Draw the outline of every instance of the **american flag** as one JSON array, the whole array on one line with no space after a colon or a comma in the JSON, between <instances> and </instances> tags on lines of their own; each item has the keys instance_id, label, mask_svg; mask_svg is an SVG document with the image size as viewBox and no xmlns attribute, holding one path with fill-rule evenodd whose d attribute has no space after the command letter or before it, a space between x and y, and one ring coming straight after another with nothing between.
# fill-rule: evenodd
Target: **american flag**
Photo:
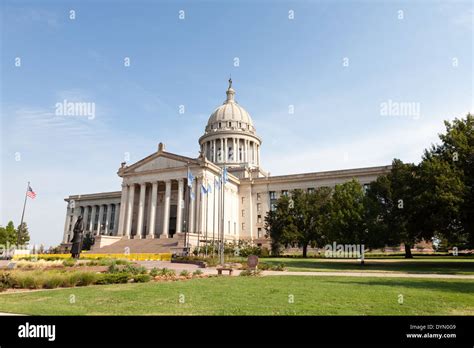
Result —
<instances>
[{"instance_id":1,"label":"american flag","mask_svg":"<svg viewBox=\"0 0 474 348\"><path fill-rule=\"evenodd\" d=\"M29 198L34 199L36 196L36 194L31 187L31 186L28 185L27 193L26 194Z\"/></svg>"}]
</instances>

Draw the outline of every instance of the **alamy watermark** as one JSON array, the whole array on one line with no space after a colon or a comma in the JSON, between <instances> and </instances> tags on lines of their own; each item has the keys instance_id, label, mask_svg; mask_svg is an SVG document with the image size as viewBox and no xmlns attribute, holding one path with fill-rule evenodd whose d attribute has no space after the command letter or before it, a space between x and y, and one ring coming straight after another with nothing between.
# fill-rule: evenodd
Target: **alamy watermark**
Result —
<instances>
[{"instance_id":1,"label":"alamy watermark","mask_svg":"<svg viewBox=\"0 0 474 348\"><path fill-rule=\"evenodd\" d=\"M324 247L324 254L326 258L358 258L364 261L365 248L363 244L338 244L335 242L331 243L333 244L329 244Z\"/></svg>"},{"instance_id":2,"label":"alamy watermark","mask_svg":"<svg viewBox=\"0 0 474 348\"><path fill-rule=\"evenodd\" d=\"M55 104L55 116L82 116L86 117L90 120L95 119L95 113L96 107L94 102L72 102L65 99L63 101Z\"/></svg>"},{"instance_id":3,"label":"alamy watermark","mask_svg":"<svg viewBox=\"0 0 474 348\"><path fill-rule=\"evenodd\" d=\"M390 99L381 103L380 104L380 115L383 116L407 117L411 117L415 120L418 120L421 116L421 104L418 102L399 102Z\"/></svg>"}]
</instances>

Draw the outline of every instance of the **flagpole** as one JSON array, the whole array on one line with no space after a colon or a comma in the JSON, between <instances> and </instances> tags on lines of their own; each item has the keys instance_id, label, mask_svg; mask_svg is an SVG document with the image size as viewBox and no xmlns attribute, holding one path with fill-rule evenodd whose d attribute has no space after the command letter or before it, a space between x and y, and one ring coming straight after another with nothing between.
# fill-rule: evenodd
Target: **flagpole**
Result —
<instances>
[{"instance_id":1,"label":"flagpole","mask_svg":"<svg viewBox=\"0 0 474 348\"><path fill-rule=\"evenodd\" d=\"M26 206L28 189L30 186L30 182L27 183L27 188L25 192L25 196L23 208L20 225L18 229L17 236L17 248L19 247L20 243L20 235L23 225L24 215Z\"/></svg>"},{"instance_id":2,"label":"flagpole","mask_svg":"<svg viewBox=\"0 0 474 348\"><path fill-rule=\"evenodd\" d=\"M212 258L214 258L215 252L215 229L216 211L216 194L217 189L215 183L215 176L214 179L214 188L213 207L213 215L212 213L213 221L213 229L212 242L213 240L212 247L213 247L212 252Z\"/></svg>"},{"instance_id":3,"label":"flagpole","mask_svg":"<svg viewBox=\"0 0 474 348\"><path fill-rule=\"evenodd\" d=\"M208 223L207 225L208 219L208 203L209 189L209 185L207 181L208 179L206 176L206 204L204 210L203 208L205 215L205 229L204 233L205 237L205 256L207 259L208 251L208 234L207 229Z\"/></svg>"},{"instance_id":4,"label":"flagpole","mask_svg":"<svg viewBox=\"0 0 474 348\"><path fill-rule=\"evenodd\" d=\"M202 208L202 183L203 177L201 180L201 187L199 187L199 179L197 182L197 197L195 197L199 202L199 209L196 209L196 217L197 215L196 221L200 221L199 222L196 227L197 241L197 256L199 256L200 252L200 234L201 228Z\"/></svg>"},{"instance_id":5,"label":"flagpole","mask_svg":"<svg viewBox=\"0 0 474 348\"><path fill-rule=\"evenodd\" d=\"M220 264L223 265L224 263L225 244L224 239L224 220L225 206L224 202L225 194L225 181L224 177L225 165L221 172L221 193L222 197L221 204L221 232L220 230L221 238L221 245Z\"/></svg>"},{"instance_id":6,"label":"flagpole","mask_svg":"<svg viewBox=\"0 0 474 348\"><path fill-rule=\"evenodd\" d=\"M184 243L185 251L187 254L187 239L189 227L189 200L190 196L189 177L189 161L187 164L187 183L186 187L187 191L187 194L185 198L185 226Z\"/></svg>"}]
</instances>

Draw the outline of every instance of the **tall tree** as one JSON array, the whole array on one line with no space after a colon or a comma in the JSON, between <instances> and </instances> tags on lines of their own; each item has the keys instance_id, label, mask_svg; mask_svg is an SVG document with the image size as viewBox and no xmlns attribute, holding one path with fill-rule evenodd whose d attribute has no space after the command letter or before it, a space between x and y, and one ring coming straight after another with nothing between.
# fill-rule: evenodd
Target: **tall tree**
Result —
<instances>
[{"instance_id":1,"label":"tall tree","mask_svg":"<svg viewBox=\"0 0 474 348\"><path fill-rule=\"evenodd\" d=\"M17 237L16 232L13 221L9 221L6 227L0 227L0 244L6 246L7 244L12 245L16 245L17 241Z\"/></svg>"},{"instance_id":2,"label":"tall tree","mask_svg":"<svg viewBox=\"0 0 474 348\"><path fill-rule=\"evenodd\" d=\"M474 115L468 114L465 119L456 119L452 122L445 121L446 132L439 135L441 143L433 146L425 151L421 165L424 171L423 176L427 183L425 195L426 199L432 202L430 211L432 212L430 228L444 237L451 245L455 244L467 247L474 247Z\"/></svg>"},{"instance_id":3,"label":"tall tree","mask_svg":"<svg viewBox=\"0 0 474 348\"><path fill-rule=\"evenodd\" d=\"M17 241L19 241L19 245L27 245L30 240L30 238L27 225L26 222L23 222L22 226L19 225L17 229L17 233L19 234L19 238L17 234Z\"/></svg>"},{"instance_id":4,"label":"tall tree","mask_svg":"<svg viewBox=\"0 0 474 348\"><path fill-rule=\"evenodd\" d=\"M345 183L336 185L331 199L329 217L327 224L328 237L330 242L334 242L342 244L349 244L358 243L365 244L368 238L365 222L364 192L362 187L359 182L354 179Z\"/></svg>"},{"instance_id":5,"label":"tall tree","mask_svg":"<svg viewBox=\"0 0 474 348\"><path fill-rule=\"evenodd\" d=\"M427 181L421 178L422 171L420 167L413 164L406 164L397 159L393 159L391 172L387 175L380 177L370 185L366 198L368 233L372 240L379 244L388 244L403 243L405 248L405 258L412 258L411 248L417 243L423 240L432 240L433 230L427 227L427 219L430 203L425 196Z\"/></svg>"},{"instance_id":6,"label":"tall tree","mask_svg":"<svg viewBox=\"0 0 474 348\"><path fill-rule=\"evenodd\" d=\"M295 190L291 193L291 197L283 196L278 200L274 211L270 211L265 218L266 224L266 229L272 240L272 251L281 246L296 245L302 248L303 252L303 257L307 257L307 252L308 246L321 246L325 239L324 221L327 216L331 192L330 188L319 188L311 193L300 190Z\"/></svg>"}]
</instances>

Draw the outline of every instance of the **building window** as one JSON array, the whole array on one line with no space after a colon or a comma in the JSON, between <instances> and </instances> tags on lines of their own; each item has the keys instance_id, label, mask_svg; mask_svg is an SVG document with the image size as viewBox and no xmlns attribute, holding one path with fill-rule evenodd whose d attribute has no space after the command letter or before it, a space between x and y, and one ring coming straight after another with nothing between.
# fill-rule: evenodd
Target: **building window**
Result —
<instances>
[{"instance_id":1,"label":"building window","mask_svg":"<svg viewBox=\"0 0 474 348\"><path fill-rule=\"evenodd\" d=\"M262 237L262 228L258 228L257 231L257 237L260 238Z\"/></svg>"},{"instance_id":2,"label":"building window","mask_svg":"<svg viewBox=\"0 0 474 348\"><path fill-rule=\"evenodd\" d=\"M269 194L271 200L276 199L276 192L274 191L270 191Z\"/></svg>"},{"instance_id":3,"label":"building window","mask_svg":"<svg viewBox=\"0 0 474 348\"><path fill-rule=\"evenodd\" d=\"M71 214L75 213L74 212L74 208L71 208Z\"/></svg>"},{"instance_id":4,"label":"building window","mask_svg":"<svg viewBox=\"0 0 474 348\"><path fill-rule=\"evenodd\" d=\"M245 204L245 197L242 197L241 199L241 203L242 205Z\"/></svg>"},{"instance_id":5,"label":"building window","mask_svg":"<svg viewBox=\"0 0 474 348\"><path fill-rule=\"evenodd\" d=\"M245 210L242 210L241 212L241 216L244 217L245 217Z\"/></svg>"},{"instance_id":6,"label":"building window","mask_svg":"<svg viewBox=\"0 0 474 348\"><path fill-rule=\"evenodd\" d=\"M242 223L241 226L242 231L245 231L245 223Z\"/></svg>"},{"instance_id":7,"label":"building window","mask_svg":"<svg viewBox=\"0 0 474 348\"><path fill-rule=\"evenodd\" d=\"M257 211L260 212L261 210L261 203L257 203Z\"/></svg>"},{"instance_id":8,"label":"building window","mask_svg":"<svg viewBox=\"0 0 474 348\"><path fill-rule=\"evenodd\" d=\"M271 203L270 207L271 211L275 211L276 209L276 203Z\"/></svg>"},{"instance_id":9,"label":"building window","mask_svg":"<svg viewBox=\"0 0 474 348\"><path fill-rule=\"evenodd\" d=\"M221 123L219 123L219 128L221 128Z\"/></svg>"},{"instance_id":10,"label":"building window","mask_svg":"<svg viewBox=\"0 0 474 348\"><path fill-rule=\"evenodd\" d=\"M260 215L257 216L257 221L258 223L262 223L262 216Z\"/></svg>"},{"instance_id":11,"label":"building window","mask_svg":"<svg viewBox=\"0 0 474 348\"><path fill-rule=\"evenodd\" d=\"M231 122L228 122L228 127L231 127Z\"/></svg>"},{"instance_id":12,"label":"building window","mask_svg":"<svg viewBox=\"0 0 474 348\"><path fill-rule=\"evenodd\" d=\"M315 192L315 189L311 187L312 188L308 188L308 190L307 190L309 194L311 194Z\"/></svg>"},{"instance_id":13,"label":"building window","mask_svg":"<svg viewBox=\"0 0 474 348\"><path fill-rule=\"evenodd\" d=\"M281 193L283 196L288 196L288 190L282 190Z\"/></svg>"},{"instance_id":14,"label":"building window","mask_svg":"<svg viewBox=\"0 0 474 348\"><path fill-rule=\"evenodd\" d=\"M257 195L257 199L258 201L261 200L261 194L259 193L257 193L256 197Z\"/></svg>"},{"instance_id":15,"label":"building window","mask_svg":"<svg viewBox=\"0 0 474 348\"><path fill-rule=\"evenodd\" d=\"M367 184L363 184L363 190L364 194L366 194L370 186L370 184L366 183Z\"/></svg>"}]
</instances>

